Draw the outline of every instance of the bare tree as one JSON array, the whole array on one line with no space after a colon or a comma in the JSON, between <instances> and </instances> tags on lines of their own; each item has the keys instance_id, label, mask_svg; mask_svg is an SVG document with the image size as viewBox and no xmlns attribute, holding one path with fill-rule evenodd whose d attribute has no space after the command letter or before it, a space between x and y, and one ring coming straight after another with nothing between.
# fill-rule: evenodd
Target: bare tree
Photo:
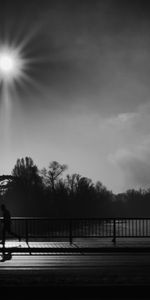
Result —
<instances>
[{"instance_id":1,"label":"bare tree","mask_svg":"<svg viewBox=\"0 0 150 300\"><path fill-rule=\"evenodd\" d=\"M42 169L41 172L43 180L46 185L51 187L52 191L55 191L55 186L58 181L65 170L67 170L67 165L65 164L61 164L56 161L52 161L49 165L48 170L45 168Z\"/></svg>"},{"instance_id":2,"label":"bare tree","mask_svg":"<svg viewBox=\"0 0 150 300\"><path fill-rule=\"evenodd\" d=\"M66 179L66 184L69 194L74 194L78 189L79 183L81 176L82 175L78 174L75 173L71 175L67 174Z\"/></svg>"}]
</instances>

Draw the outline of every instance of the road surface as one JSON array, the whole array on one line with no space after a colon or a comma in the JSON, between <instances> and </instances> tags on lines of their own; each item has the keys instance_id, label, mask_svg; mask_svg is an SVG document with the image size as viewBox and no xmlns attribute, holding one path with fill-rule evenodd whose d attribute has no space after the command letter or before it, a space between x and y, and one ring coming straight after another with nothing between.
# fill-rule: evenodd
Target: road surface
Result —
<instances>
[{"instance_id":1,"label":"road surface","mask_svg":"<svg viewBox=\"0 0 150 300\"><path fill-rule=\"evenodd\" d=\"M145 285L150 286L150 253L109 253L91 254L87 253L79 254L81 253L73 254L42 254L38 253L30 255L29 254L17 253L18 254L13 254L11 259L0 262L0 285L7 285L11 286L17 284L24 286L27 285L56 286L67 285L71 286L86 285L96 286L105 285Z\"/></svg>"},{"instance_id":2,"label":"road surface","mask_svg":"<svg viewBox=\"0 0 150 300\"><path fill-rule=\"evenodd\" d=\"M34 298L45 299L71 299L76 300L91 299L106 299L105 296L109 299L147 299L147 292L150 294L150 253L81 253L74 254L44 253L46 254L38 253L30 255L26 253L17 253L12 255L11 259L0 262L0 282L1 292L4 287L5 296L9 291L9 299L12 295L16 299L20 299L20 293L18 292L18 288L22 288L21 295L26 295L26 299L31 291L28 291L28 287L33 289ZM16 288L15 290L11 290L11 288ZM53 292L53 297L51 296Z\"/></svg>"}]
</instances>

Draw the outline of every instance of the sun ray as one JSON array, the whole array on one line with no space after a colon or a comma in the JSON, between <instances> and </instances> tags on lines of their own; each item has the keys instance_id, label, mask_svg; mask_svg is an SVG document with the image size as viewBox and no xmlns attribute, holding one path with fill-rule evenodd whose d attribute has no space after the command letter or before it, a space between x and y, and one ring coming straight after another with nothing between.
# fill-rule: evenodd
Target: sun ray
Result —
<instances>
[{"instance_id":1,"label":"sun ray","mask_svg":"<svg viewBox=\"0 0 150 300\"><path fill-rule=\"evenodd\" d=\"M36 80L29 75L25 73L24 74L23 72L22 77L21 76L18 80L20 86L25 89L27 93L29 93L29 89L26 87L32 86L38 93L42 94L44 88L41 84L40 81Z\"/></svg>"},{"instance_id":2,"label":"sun ray","mask_svg":"<svg viewBox=\"0 0 150 300\"><path fill-rule=\"evenodd\" d=\"M13 21L9 21L11 22L9 26L7 25L4 32L3 37L1 35L0 40L1 41L3 45L4 43L8 45L13 48L17 48L20 52L24 51L25 48L29 46L30 42L31 44L32 42L36 36L38 36L42 29L44 25L43 23L43 25L36 20L34 22L33 26L28 29L28 25L26 17L21 20L21 26L16 29L14 19ZM13 33L15 30L15 36Z\"/></svg>"}]
</instances>

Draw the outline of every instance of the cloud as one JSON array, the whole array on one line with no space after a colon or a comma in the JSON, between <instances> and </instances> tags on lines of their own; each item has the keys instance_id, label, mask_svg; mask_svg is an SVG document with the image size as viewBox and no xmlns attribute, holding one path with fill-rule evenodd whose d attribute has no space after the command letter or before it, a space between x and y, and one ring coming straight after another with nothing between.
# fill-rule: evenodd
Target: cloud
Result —
<instances>
[{"instance_id":1,"label":"cloud","mask_svg":"<svg viewBox=\"0 0 150 300\"><path fill-rule=\"evenodd\" d=\"M116 153L115 158L115 163L117 163L123 171L125 176L124 177L125 181L124 186L127 188L146 188L150 187L150 149L148 153L148 151L143 151L143 153L131 152L125 150L121 150ZM113 160L114 162L114 158L113 156Z\"/></svg>"},{"instance_id":2,"label":"cloud","mask_svg":"<svg viewBox=\"0 0 150 300\"><path fill-rule=\"evenodd\" d=\"M117 136L120 143L113 152L109 153L108 158L110 164L114 165L120 168L124 177L124 188L146 188L150 186L150 120L150 107L149 103L142 105L133 113L124 113L120 114L113 118L110 118L107 122L107 126L110 125L112 132L116 133L115 137L117 142ZM122 135L122 140L120 139Z\"/></svg>"},{"instance_id":3,"label":"cloud","mask_svg":"<svg viewBox=\"0 0 150 300\"><path fill-rule=\"evenodd\" d=\"M114 155L110 154L108 159L111 163L115 165L121 169L124 176L124 188L128 189L129 188L146 188L150 187L150 137L147 137L147 140L143 144L128 148L124 148L120 149L113 154Z\"/></svg>"}]
</instances>

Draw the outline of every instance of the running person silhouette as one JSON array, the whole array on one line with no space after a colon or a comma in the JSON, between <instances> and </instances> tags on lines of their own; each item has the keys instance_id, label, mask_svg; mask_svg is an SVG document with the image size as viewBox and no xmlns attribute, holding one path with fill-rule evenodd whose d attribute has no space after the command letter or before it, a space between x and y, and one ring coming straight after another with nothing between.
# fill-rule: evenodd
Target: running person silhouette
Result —
<instances>
[{"instance_id":1,"label":"running person silhouette","mask_svg":"<svg viewBox=\"0 0 150 300\"><path fill-rule=\"evenodd\" d=\"M21 241L21 237L15 233L11 230L11 216L9 211L3 203L1 206L2 214L3 214L2 227L2 241L3 247L5 247L6 233L7 233L15 237L20 241Z\"/></svg>"}]
</instances>

